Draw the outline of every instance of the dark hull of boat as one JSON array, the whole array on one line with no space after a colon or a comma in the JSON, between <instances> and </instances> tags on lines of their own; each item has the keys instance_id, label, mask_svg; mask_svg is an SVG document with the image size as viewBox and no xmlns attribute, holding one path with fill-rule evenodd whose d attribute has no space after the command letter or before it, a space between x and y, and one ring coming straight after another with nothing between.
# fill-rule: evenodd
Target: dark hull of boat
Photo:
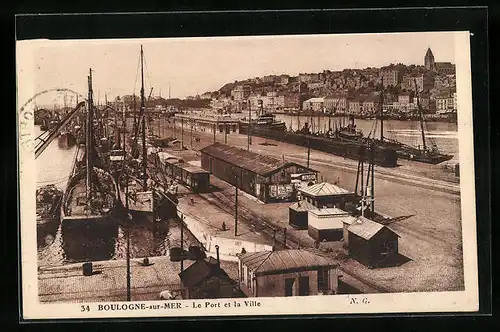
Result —
<instances>
[{"instance_id":1,"label":"dark hull of boat","mask_svg":"<svg viewBox=\"0 0 500 332\"><path fill-rule=\"evenodd\" d=\"M64 254L67 261L73 262L94 261L98 261L111 259L114 254L119 225L116 219L111 216L103 215L95 216L80 216L70 219L65 219L61 226L61 230Z\"/></svg>"},{"instance_id":2,"label":"dark hull of boat","mask_svg":"<svg viewBox=\"0 0 500 332\"><path fill-rule=\"evenodd\" d=\"M260 124L253 122L252 122L251 126L252 128L252 132L255 128L255 130L261 129L262 130L273 130L282 131L286 130L286 124L283 122L279 122L267 124ZM239 133L246 134L248 133L249 123L245 121L240 121L239 126Z\"/></svg>"},{"instance_id":3,"label":"dark hull of boat","mask_svg":"<svg viewBox=\"0 0 500 332\"><path fill-rule=\"evenodd\" d=\"M81 212L77 212L67 213L66 208L70 199L76 199L75 194L75 188L85 186L85 172L79 172L69 180L67 188L63 198L63 203L61 206L61 227L64 253L67 261L75 262L105 260L112 258L114 253L115 244L118 233L118 229L119 225L118 220L120 210L117 185L113 177L102 170L98 170L105 176L109 176L111 188L109 194L113 199L114 202L106 213L96 212L91 213Z\"/></svg>"},{"instance_id":4,"label":"dark hull of boat","mask_svg":"<svg viewBox=\"0 0 500 332\"><path fill-rule=\"evenodd\" d=\"M352 142L339 139L333 139L298 133L273 130L269 130L257 128L252 128L252 135L265 138L273 139L284 142L298 145L306 147L310 144L310 148L355 160L368 159L368 154L369 145L361 142ZM375 146L374 153L374 160L375 164L385 167L396 167L398 158L396 150L379 147Z\"/></svg>"},{"instance_id":5,"label":"dark hull of boat","mask_svg":"<svg viewBox=\"0 0 500 332\"><path fill-rule=\"evenodd\" d=\"M376 140L375 143L378 146L384 148L393 149L397 151L398 158L419 162L431 164L438 164L449 160L453 158L453 155L441 154L443 153L428 151L426 152L417 148L402 143L394 140L383 140L385 141Z\"/></svg>"}]
</instances>

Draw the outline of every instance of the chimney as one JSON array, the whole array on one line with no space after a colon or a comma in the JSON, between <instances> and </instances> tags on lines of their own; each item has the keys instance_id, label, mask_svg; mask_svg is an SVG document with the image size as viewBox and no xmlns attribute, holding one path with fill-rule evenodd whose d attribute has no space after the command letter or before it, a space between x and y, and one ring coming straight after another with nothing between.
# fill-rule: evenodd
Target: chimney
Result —
<instances>
[{"instance_id":1,"label":"chimney","mask_svg":"<svg viewBox=\"0 0 500 332\"><path fill-rule=\"evenodd\" d=\"M217 245L215 246L216 252L217 266L220 267L220 263L219 250L219 246Z\"/></svg>"}]
</instances>

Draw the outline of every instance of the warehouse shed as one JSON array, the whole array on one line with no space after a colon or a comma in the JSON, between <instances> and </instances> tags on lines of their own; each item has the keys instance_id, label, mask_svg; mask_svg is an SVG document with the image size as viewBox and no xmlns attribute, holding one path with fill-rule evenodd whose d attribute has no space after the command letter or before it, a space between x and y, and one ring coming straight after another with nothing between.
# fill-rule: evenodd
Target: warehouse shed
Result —
<instances>
[{"instance_id":1,"label":"warehouse shed","mask_svg":"<svg viewBox=\"0 0 500 332\"><path fill-rule=\"evenodd\" d=\"M398 245L398 240L400 236L386 226L373 221L364 217L359 217L356 222L352 223L347 229L348 230L349 256L368 267L373 268L383 267L392 265L399 260Z\"/></svg>"},{"instance_id":2,"label":"warehouse shed","mask_svg":"<svg viewBox=\"0 0 500 332\"><path fill-rule=\"evenodd\" d=\"M266 203L271 202L295 201L297 198L297 188L301 185L296 183L292 183L292 178L296 178L296 174L313 174L317 179L317 171L293 162L287 162L273 157L262 155L246 150L220 143L215 143L200 150L201 154L201 162L202 168L208 171L215 176L221 179Z\"/></svg>"}]
</instances>

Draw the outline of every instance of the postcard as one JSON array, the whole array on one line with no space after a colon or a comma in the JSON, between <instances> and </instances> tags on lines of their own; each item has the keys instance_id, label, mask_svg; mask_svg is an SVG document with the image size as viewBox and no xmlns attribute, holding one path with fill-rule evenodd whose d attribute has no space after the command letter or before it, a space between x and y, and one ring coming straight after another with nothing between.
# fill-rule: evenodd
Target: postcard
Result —
<instances>
[{"instance_id":1,"label":"postcard","mask_svg":"<svg viewBox=\"0 0 500 332\"><path fill-rule=\"evenodd\" d=\"M478 311L478 279L474 169L473 120L469 31L433 32L133 39L25 40L17 42L17 77L22 313L24 319L176 317L455 312Z\"/></svg>"}]
</instances>

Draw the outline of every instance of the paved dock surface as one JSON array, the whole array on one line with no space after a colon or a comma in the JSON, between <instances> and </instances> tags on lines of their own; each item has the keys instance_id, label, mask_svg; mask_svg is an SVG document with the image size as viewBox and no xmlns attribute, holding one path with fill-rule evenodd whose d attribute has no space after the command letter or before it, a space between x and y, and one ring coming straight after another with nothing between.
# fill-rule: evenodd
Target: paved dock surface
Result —
<instances>
[{"instance_id":1,"label":"paved dock surface","mask_svg":"<svg viewBox=\"0 0 500 332\"><path fill-rule=\"evenodd\" d=\"M84 276L82 270L82 263L78 263L67 265L39 268L38 276L39 298L40 302L89 302L112 301L126 301L126 260L110 260L110 261L93 262L95 274L91 276ZM152 257L148 259L152 265L146 266L139 264L142 260L138 259L131 260L131 297L132 301L159 300L159 293L166 290L175 290L181 288L179 275L181 262L171 262L168 257ZM238 280L238 270L237 263L221 261L221 267L234 280ZM184 270L194 262L187 260L184 264Z\"/></svg>"},{"instance_id":2,"label":"paved dock surface","mask_svg":"<svg viewBox=\"0 0 500 332\"><path fill-rule=\"evenodd\" d=\"M442 166L400 160L401 166L393 169L375 167L375 208L377 212L394 218L401 217L399 221L388 226L401 236L399 243L400 252L411 260L399 267L379 269L369 269L354 261L348 260L343 264L350 275L356 275L361 278L367 278L381 287L395 292L440 290L445 291L459 290L464 288L460 198L458 181L452 172L443 170ZM248 223L258 230L264 222L281 229L286 228L289 239L300 239L302 246L312 246L312 239L307 235L307 231L299 231L288 226L288 203L270 204L261 204L241 194L239 198L241 216L239 221ZM353 190L356 177L356 161L316 151L311 151L311 166L319 171L325 181L336 182L343 188ZM301 147L268 139L253 137L252 151L277 157L283 154L285 158L306 164L307 150ZM227 204L234 200L234 189L228 184L212 176L211 181L219 188L218 192L210 194L227 213L231 214L234 208L233 204ZM194 142L192 149L197 150L213 143L213 133L195 132L200 142ZM231 133L227 138L228 144L247 149L247 136ZM224 142L224 135L216 134L217 141ZM187 144L189 135L185 133L184 141L186 146L191 147ZM166 135L171 135L171 129L165 128ZM265 142L273 145L260 145Z\"/></svg>"}]
</instances>

